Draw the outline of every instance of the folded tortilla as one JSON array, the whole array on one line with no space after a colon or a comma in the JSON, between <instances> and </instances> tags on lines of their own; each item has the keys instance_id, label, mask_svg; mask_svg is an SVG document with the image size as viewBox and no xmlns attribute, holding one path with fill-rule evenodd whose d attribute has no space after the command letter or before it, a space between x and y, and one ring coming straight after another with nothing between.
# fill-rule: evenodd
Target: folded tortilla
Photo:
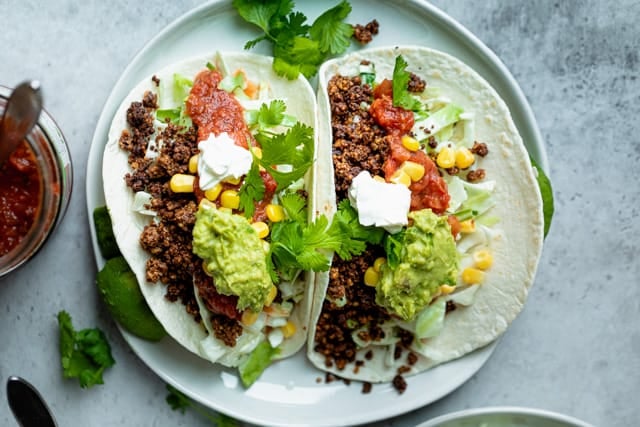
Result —
<instances>
[{"instance_id":1,"label":"folded tortilla","mask_svg":"<svg viewBox=\"0 0 640 427\"><path fill-rule=\"evenodd\" d=\"M478 286L471 305L458 307L445 316L444 327L437 336L427 339L416 361L404 375L409 375L421 372L439 364L458 358L490 343L502 334L522 309L534 277L541 252L543 237L543 218L541 197L526 149L505 103L494 89L476 72L458 59L439 51L417 46L400 47L363 50L325 63L320 70L318 91L319 131L323 136L318 149L318 184L315 195L319 210L329 215L336 211L336 198L332 157L331 111L327 91L328 81L335 75L351 76L358 75L361 61L370 61L375 64L376 81L392 78L395 58L401 54L408 64L407 70L415 73L427 82L427 87L439 87L443 95L468 112L475 114L475 132L477 140L490 144L490 154L478 161L497 186L493 196L496 204L491 213L501 220L495 227L500 228L502 237L492 242L494 264L486 273L484 283ZM406 357L395 361L384 346L367 346L358 350L356 360L364 362L361 367L354 362L339 370L334 364L327 366L324 356L314 351L315 338L312 332L309 337L308 356L311 362L320 369L347 378L371 382L385 382L393 379L402 365L407 366ZM312 325L316 325L321 314L329 281L328 273L316 275L316 285L311 318Z\"/></svg>"},{"instance_id":2,"label":"folded tortilla","mask_svg":"<svg viewBox=\"0 0 640 427\"><path fill-rule=\"evenodd\" d=\"M199 299L203 322L197 323L180 302L171 302L165 298L166 286L160 283L147 283L145 275L145 264L150 255L140 246L139 239L143 228L152 220L150 216L134 211L134 193L125 183L124 176L131 171L127 161L129 153L121 149L118 144L122 131L128 128L126 113L132 102L141 101L145 92L150 91L157 94L160 88L151 79L171 82L175 73L192 79L210 63L214 64L220 56L227 68L232 71L243 69L249 81L266 82L270 88L270 98L285 100L288 114L314 129L316 120L314 91L304 77L291 81L278 77L272 70L272 58L255 54L223 52L214 55L204 55L173 64L146 78L136 85L125 98L117 110L111 125L103 157L103 175L105 199L112 220L114 232L119 248L137 277L140 288L150 308L172 338L188 350L206 359L228 366L237 366L246 355L247 342L251 341L250 347L255 347L255 339L264 340L264 333L253 340L240 336L234 349L227 346L207 331L209 317ZM295 336L285 340L280 347L279 358L290 356L301 348L306 340L313 274L306 274L305 295L296 305L290 319L296 326ZM307 192L312 195L313 174L311 170L304 179ZM311 200L309 200L309 211L314 212Z\"/></svg>"}]
</instances>

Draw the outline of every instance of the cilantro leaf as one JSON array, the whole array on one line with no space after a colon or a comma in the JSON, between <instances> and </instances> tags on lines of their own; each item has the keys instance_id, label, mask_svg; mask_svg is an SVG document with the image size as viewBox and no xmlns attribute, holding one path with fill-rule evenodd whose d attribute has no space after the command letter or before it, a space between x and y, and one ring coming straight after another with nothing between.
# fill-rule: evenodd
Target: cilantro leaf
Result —
<instances>
[{"instance_id":1,"label":"cilantro leaf","mask_svg":"<svg viewBox=\"0 0 640 427\"><path fill-rule=\"evenodd\" d=\"M294 221L301 223L305 223L307 219L306 201L300 194L294 193L287 193L280 197L280 203L283 208L289 217Z\"/></svg>"},{"instance_id":2,"label":"cilantro leaf","mask_svg":"<svg viewBox=\"0 0 640 427\"><path fill-rule=\"evenodd\" d=\"M384 239L383 244L387 257L387 261L388 265L391 269L395 269L399 265L401 256L401 250L403 246L404 242L405 230L395 234L387 234Z\"/></svg>"},{"instance_id":3,"label":"cilantro leaf","mask_svg":"<svg viewBox=\"0 0 640 427\"><path fill-rule=\"evenodd\" d=\"M306 24L307 18L302 12L293 11L294 5L293 0L264 0L260 1L244 0L233 0L232 5L244 20L260 28L265 33L247 42L243 48L250 49L265 39L272 43L273 55L273 69L279 75L292 80L298 78L300 73L309 78L315 75L320 65L328 56L343 53L349 45L353 29L351 25L343 22L351 11L351 7L346 0L322 14L317 18L311 26Z\"/></svg>"},{"instance_id":4,"label":"cilantro leaf","mask_svg":"<svg viewBox=\"0 0 640 427\"><path fill-rule=\"evenodd\" d=\"M262 158L257 160L277 182L277 190L281 190L285 188L295 181L303 177L313 162L314 150L314 137L313 128L298 122L284 134L270 136L262 134L257 136L262 148ZM290 171L285 171L278 169L278 165L289 165Z\"/></svg>"},{"instance_id":5,"label":"cilantro leaf","mask_svg":"<svg viewBox=\"0 0 640 427\"><path fill-rule=\"evenodd\" d=\"M342 21L349 15L352 9L350 4L346 1L342 1L341 3L325 12L316 19L309 30L311 38L318 41L321 51L333 55L338 55L346 51L350 43L350 39L354 31L352 26Z\"/></svg>"},{"instance_id":6,"label":"cilantro leaf","mask_svg":"<svg viewBox=\"0 0 640 427\"><path fill-rule=\"evenodd\" d=\"M401 55L396 57L395 62L392 81L393 95L393 105L397 107L401 107L407 110L416 110L420 109L421 105L419 101L413 97L411 95L408 89L408 84L410 80L410 73L406 71L407 63Z\"/></svg>"},{"instance_id":7,"label":"cilantro leaf","mask_svg":"<svg viewBox=\"0 0 640 427\"><path fill-rule=\"evenodd\" d=\"M81 388L87 388L97 384L103 384L102 375L105 369L114 365L115 361L112 356L109 344L101 329L84 329L77 332L73 326L71 316L65 311L61 311L57 314L60 335L59 342L59 347L64 378L78 378Z\"/></svg>"},{"instance_id":8,"label":"cilantro leaf","mask_svg":"<svg viewBox=\"0 0 640 427\"><path fill-rule=\"evenodd\" d=\"M245 216L248 218L252 217L255 210L255 201L262 200L265 192L265 185L260 173L258 163L254 160L250 169L244 179L243 185L241 186L239 191L240 203L240 209L244 211Z\"/></svg>"},{"instance_id":9,"label":"cilantro leaf","mask_svg":"<svg viewBox=\"0 0 640 427\"><path fill-rule=\"evenodd\" d=\"M184 414L187 408L191 408L209 421L215 426L222 427L238 427L239 425L238 421L224 414L216 413L208 410L195 403L187 396L167 383L166 388L169 394L166 396L165 400L172 410L177 410Z\"/></svg>"}]
</instances>

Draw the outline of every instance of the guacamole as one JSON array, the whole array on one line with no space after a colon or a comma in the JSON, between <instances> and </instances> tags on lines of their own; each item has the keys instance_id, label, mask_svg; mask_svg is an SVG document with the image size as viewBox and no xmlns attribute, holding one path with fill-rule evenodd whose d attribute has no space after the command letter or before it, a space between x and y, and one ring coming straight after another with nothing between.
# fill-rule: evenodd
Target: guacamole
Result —
<instances>
[{"instance_id":1,"label":"guacamole","mask_svg":"<svg viewBox=\"0 0 640 427\"><path fill-rule=\"evenodd\" d=\"M455 285L459 260L454 239L446 216L437 216L429 208L409 213L409 218L413 220L413 224L407 227L401 252L399 265L393 269L384 264L381 269L381 277L376 289L376 303L386 308L390 313L394 314L407 321L414 319L419 312L430 303L442 284Z\"/></svg>"},{"instance_id":2,"label":"guacamole","mask_svg":"<svg viewBox=\"0 0 640 427\"><path fill-rule=\"evenodd\" d=\"M265 252L262 243L257 234L248 221L242 216L219 210L213 204L201 203L196 216L196 221L193 231L193 252L204 260L206 270L212 274L217 291L223 295L238 295L237 309L241 311L248 308L257 313L262 311L264 303L268 296L272 283L267 269Z\"/></svg>"}]
</instances>

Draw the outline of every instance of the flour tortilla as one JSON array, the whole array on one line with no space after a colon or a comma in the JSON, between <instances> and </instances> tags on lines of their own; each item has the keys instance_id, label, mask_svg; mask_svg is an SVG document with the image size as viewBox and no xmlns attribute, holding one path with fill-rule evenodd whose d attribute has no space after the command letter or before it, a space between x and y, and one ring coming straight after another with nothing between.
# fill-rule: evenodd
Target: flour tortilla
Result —
<instances>
[{"instance_id":1,"label":"flour tortilla","mask_svg":"<svg viewBox=\"0 0 640 427\"><path fill-rule=\"evenodd\" d=\"M111 125L103 157L103 175L105 199L112 220L114 233L120 250L137 277L140 288L149 306L170 336L188 350L206 359L228 366L235 366L242 361L243 355L225 345L210 334L188 314L180 302L171 303L165 298L166 286L160 283L148 283L145 277L145 264L149 257L139 244L139 237L145 225L149 223L151 217L132 211L134 193L125 184L124 177L130 170L127 160L129 154L118 147L118 141L123 130L128 128L125 112L133 101L141 101L146 90L158 93L158 88L152 81L152 76L148 76L129 93L118 108ZM272 69L272 58L248 53L221 52L221 57L229 70L243 69L249 79L255 82L267 82L271 85L271 97L285 100L288 113L294 116L301 122L315 129L316 117L314 91L303 76L293 82L277 76ZM278 357L286 357L296 352L303 346L306 339L314 275L307 273L305 286L308 290L303 299L296 306L290 319L297 325L295 336L284 341ZM162 82L172 82L174 72L193 79L199 71L205 69L208 62L216 64L216 54L210 54L197 57L173 64L154 74ZM312 195L313 175L311 171L306 178L307 189ZM208 317L204 312L202 318Z\"/></svg>"},{"instance_id":2,"label":"flour tortilla","mask_svg":"<svg viewBox=\"0 0 640 427\"><path fill-rule=\"evenodd\" d=\"M406 46L365 50L325 63L320 71L318 92L319 132L325 137L321 140L318 153L318 186L315 196L320 210L330 215L335 212L336 202L331 147L330 109L326 88L331 77L337 74L350 76L358 74L358 66L363 59L375 63L377 80L392 77L396 56L402 55L408 64L407 70L415 73L426 81L428 86L441 88L441 93L468 112L475 113L475 126L476 140L488 143L490 154L478 162L487 172L487 178L496 181L495 202L491 215L501 218L497 227L503 231L503 238L492 242L494 264L486 273L486 279L477 291L472 305L458 308L447 314L442 332L427 343L424 354L405 376L418 373L437 365L460 357L490 343L502 334L522 309L534 277L541 252L543 237L543 218L541 197L526 149L505 103L491 86L471 68L450 55L423 47ZM309 336L308 357L315 366L343 377L370 382L384 382L392 380L397 374L397 367L407 364L405 358L390 361L385 347L372 346L358 352L357 359L366 363L356 370L353 363L341 370L326 367L324 355L314 352L314 336ZM328 274L316 274L316 286L311 317L313 326L318 322L328 284ZM364 353L372 348L375 356L370 360L365 360Z\"/></svg>"}]
</instances>

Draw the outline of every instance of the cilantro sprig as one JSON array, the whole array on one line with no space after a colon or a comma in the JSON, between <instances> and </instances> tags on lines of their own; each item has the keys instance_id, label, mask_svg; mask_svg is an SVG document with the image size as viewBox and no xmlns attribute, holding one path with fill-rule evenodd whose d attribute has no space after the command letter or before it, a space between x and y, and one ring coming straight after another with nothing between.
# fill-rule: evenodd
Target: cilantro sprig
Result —
<instances>
[{"instance_id":1,"label":"cilantro sprig","mask_svg":"<svg viewBox=\"0 0 640 427\"><path fill-rule=\"evenodd\" d=\"M205 409L197 404L184 394L171 385L167 384L166 386L168 393L166 397L166 402L173 410L177 410L184 414L187 408L191 408L200 415L210 421L214 426L221 427L236 427L240 425L236 420L224 414L213 412Z\"/></svg>"},{"instance_id":2,"label":"cilantro sprig","mask_svg":"<svg viewBox=\"0 0 640 427\"><path fill-rule=\"evenodd\" d=\"M405 68L409 65L404 58L400 55L396 57L394 67L392 80L393 98L393 105L397 107L401 107L405 109L414 111L421 109L421 102L412 96L408 89L408 84L410 80L410 74Z\"/></svg>"},{"instance_id":3,"label":"cilantro sprig","mask_svg":"<svg viewBox=\"0 0 640 427\"><path fill-rule=\"evenodd\" d=\"M255 25L262 30L264 34L246 43L244 49L251 49L264 40L272 43L274 60L273 65L274 71L279 75L292 80L297 78L300 73L309 78L313 77L317 72L320 65L327 57L345 52L350 43L350 39L353 33L353 27L344 21L351 11L351 5L345 0L317 17L311 25L307 25L307 17L302 13L294 10L295 3L291 0L233 0L233 6L244 20Z\"/></svg>"},{"instance_id":4,"label":"cilantro sprig","mask_svg":"<svg viewBox=\"0 0 640 427\"><path fill-rule=\"evenodd\" d=\"M288 216L296 218L280 222L274 224L271 235L270 258L274 271L278 271L286 279L293 277L298 270L315 271L327 271L330 266L328 251L335 251L340 258L348 260L364 251L367 243L380 244L384 234L383 230L374 227L362 226L358 220L357 213L347 199L340 203L331 223L325 215L319 216L314 222L306 223L306 201L300 197L290 196L282 201ZM289 212L296 212L292 216Z\"/></svg>"},{"instance_id":5,"label":"cilantro sprig","mask_svg":"<svg viewBox=\"0 0 640 427\"><path fill-rule=\"evenodd\" d=\"M76 331L73 326L71 316L65 311L60 311L57 316L60 331L59 346L64 378L77 378L82 388L88 388L98 384L103 384L103 374L106 369L114 365L115 361L112 356L109 343L101 330L96 328Z\"/></svg>"}]
</instances>

